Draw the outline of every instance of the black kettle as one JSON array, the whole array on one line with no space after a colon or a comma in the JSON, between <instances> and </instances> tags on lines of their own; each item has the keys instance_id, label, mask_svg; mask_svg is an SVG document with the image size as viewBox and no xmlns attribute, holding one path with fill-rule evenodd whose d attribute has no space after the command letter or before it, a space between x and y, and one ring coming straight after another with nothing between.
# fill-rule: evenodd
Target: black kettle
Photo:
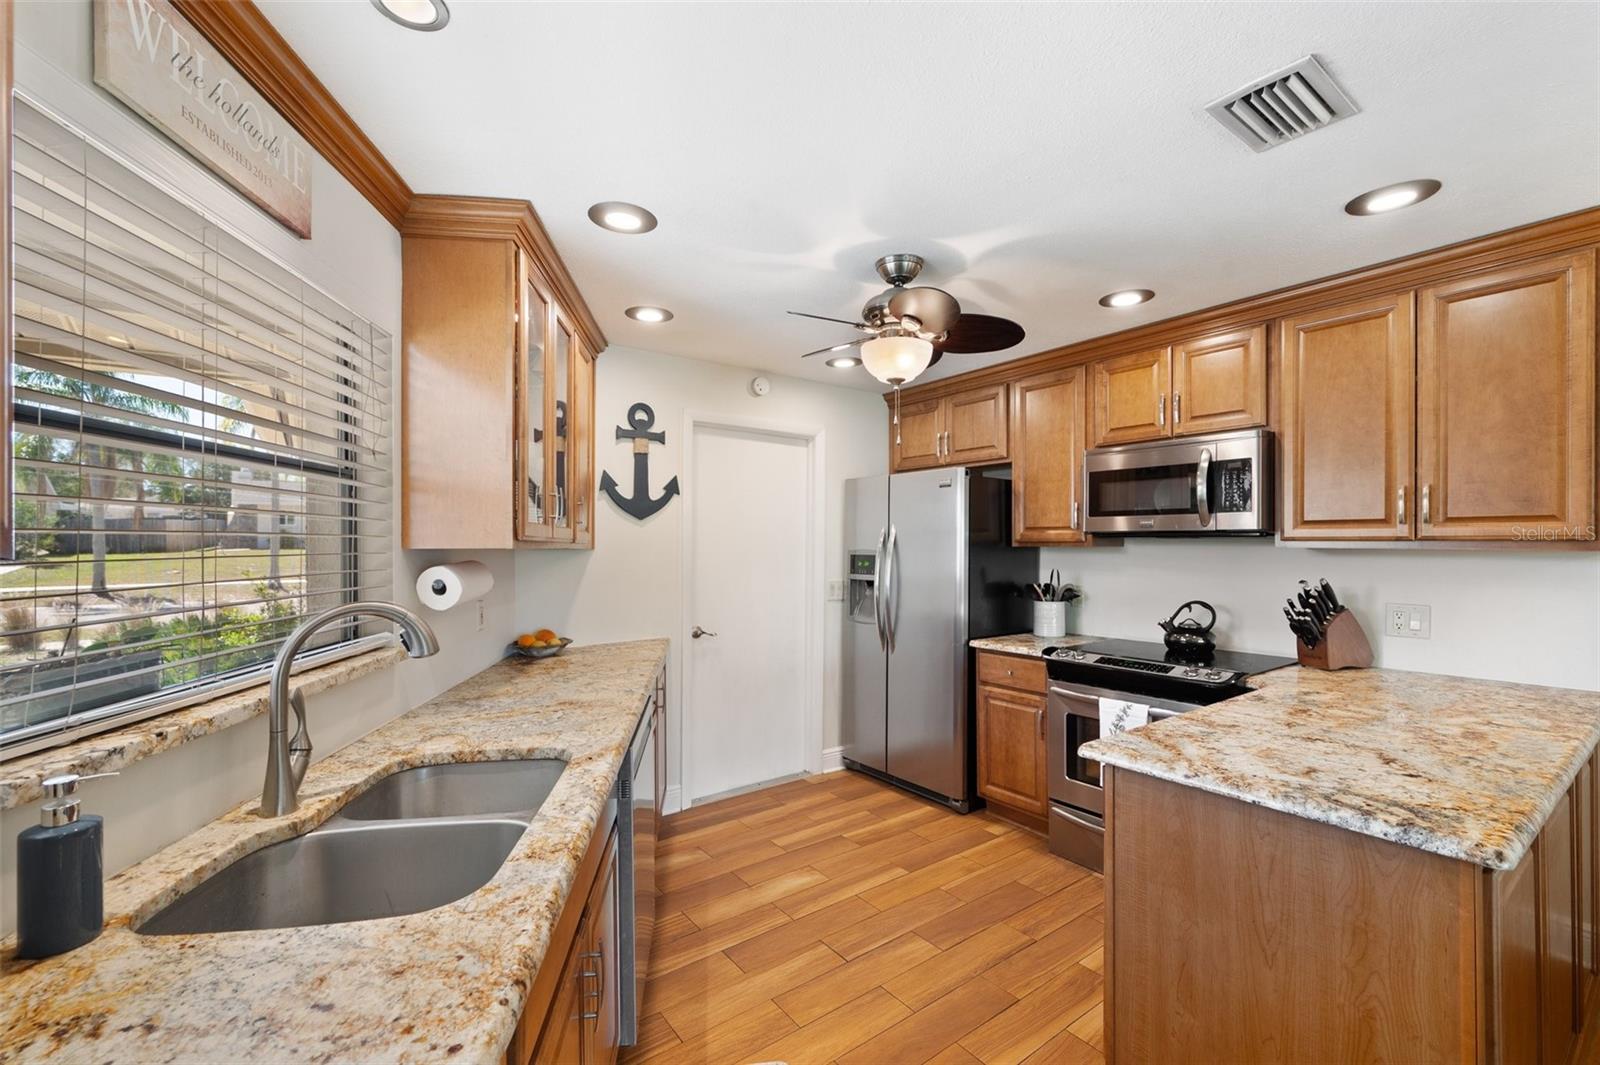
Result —
<instances>
[{"instance_id":1,"label":"black kettle","mask_svg":"<svg viewBox=\"0 0 1600 1065\"><path fill-rule=\"evenodd\" d=\"M1217 619L1214 608L1204 601L1194 600L1185 603L1178 607L1169 618L1158 623L1165 633L1165 645L1172 656L1185 661L1201 662L1209 660L1213 656L1216 646L1212 631ZM1209 615L1209 620L1202 626L1193 615L1177 622L1178 615L1195 607L1204 608Z\"/></svg>"}]
</instances>

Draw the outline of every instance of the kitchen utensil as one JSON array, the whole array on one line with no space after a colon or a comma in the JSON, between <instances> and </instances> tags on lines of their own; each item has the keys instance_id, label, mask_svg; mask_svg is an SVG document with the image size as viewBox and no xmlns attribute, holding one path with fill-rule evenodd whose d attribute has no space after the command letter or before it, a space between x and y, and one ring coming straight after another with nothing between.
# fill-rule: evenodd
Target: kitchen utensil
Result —
<instances>
[{"instance_id":1,"label":"kitchen utensil","mask_svg":"<svg viewBox=\"0 0 1600 1065\"><path fill-rule=\"evenodd\" d=\"M1344 609L1327 578L1320 578L1319 588L1324 600L1336 615Z\"/></svg>"},{"instance_id":2,"label":"kitchen utensil","mask_svg":"<svg viewBox=\"0 0 1600 1065\"><path fill-rule=\"evenodd\" d=\"M1165 633L1165 644L1170 653L1186 661L1205 661L1214 655L1216 645L1212 630L1218 617L1213 607L1204 601L1194 600L1181 605L1160 626ZM1203 626L1193 615L1178 622L1179 615L1196 607L1205 608L1210 618Z\"/></svg>"}]
</instances>

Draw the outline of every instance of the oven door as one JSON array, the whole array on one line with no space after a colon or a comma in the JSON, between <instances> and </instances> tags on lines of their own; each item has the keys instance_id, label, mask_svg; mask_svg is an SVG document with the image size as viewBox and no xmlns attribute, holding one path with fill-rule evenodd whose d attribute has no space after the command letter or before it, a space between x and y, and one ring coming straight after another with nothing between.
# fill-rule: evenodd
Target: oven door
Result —
<instances>
[{"instance_id":1,"label":"oven door","mask_svg":"<svg viewBox=\"0 0 1600 1065\"><path fill-rule=\"evenodd\" d=\"M1090 450L1085 457L1086 530L1091 533L1259 533L1271 530L1270 469L1270 435L1261 429L1174 441L1162 441Z\"/></svg>"},{"instance_id":2,"label":"oven door","mask_svg":"<svg viewBox=\"0 0 1600 1065\"><path fill-rule=\"evenodd\" d=\"M1194 709L1195 705L1165 700L1152 700L1144 696L1066 682L1051 682L1048 698L1048 739L1047 756L1048 794L1051 802L1099 815L1104 813L1100 763L1082 755L1081 747L1100 736L1099 699L1104 698L1134 702L1149 706L1151 722Z\"/></svg>"}]
</instances>

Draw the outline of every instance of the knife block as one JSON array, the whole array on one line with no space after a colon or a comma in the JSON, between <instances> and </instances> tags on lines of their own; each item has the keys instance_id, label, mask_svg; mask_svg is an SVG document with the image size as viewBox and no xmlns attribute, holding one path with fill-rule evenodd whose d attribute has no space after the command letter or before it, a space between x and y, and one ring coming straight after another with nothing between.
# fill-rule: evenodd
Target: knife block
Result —
<instances>
[{"instance_id":1,"label":"knife block","mask_svg":"<svg viewBox=\"0 0 1600 1065\"><path fill-rule=\"evenodd\" d=\"M1332 617L1323 638L1313 649L1297 638L1297 653L1300 664L1305 667L1329 670L1370 667L1373 662L1373 653L1365 633L1352 612L1347 609Z\"/></svg>"}]
</instances>

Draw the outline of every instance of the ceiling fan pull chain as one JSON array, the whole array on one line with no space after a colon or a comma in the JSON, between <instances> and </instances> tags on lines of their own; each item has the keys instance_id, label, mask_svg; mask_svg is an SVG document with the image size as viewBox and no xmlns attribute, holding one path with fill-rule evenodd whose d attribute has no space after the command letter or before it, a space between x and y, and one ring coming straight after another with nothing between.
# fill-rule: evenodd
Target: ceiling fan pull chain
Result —
<instances>
[{"instance_id":1,"label":"ceiling fan pull chain","mask_svg":"<svg viewBox=\"0 0 1600 1065\"><path fill-rule=\"evenodd\" d=\"M898 384L894 386L894 397L895 401L894 410L894 423L896 431L896 437L895 442L897 446L901 443L900 426L900 389Z\"/></svg>"}]
</instances>

